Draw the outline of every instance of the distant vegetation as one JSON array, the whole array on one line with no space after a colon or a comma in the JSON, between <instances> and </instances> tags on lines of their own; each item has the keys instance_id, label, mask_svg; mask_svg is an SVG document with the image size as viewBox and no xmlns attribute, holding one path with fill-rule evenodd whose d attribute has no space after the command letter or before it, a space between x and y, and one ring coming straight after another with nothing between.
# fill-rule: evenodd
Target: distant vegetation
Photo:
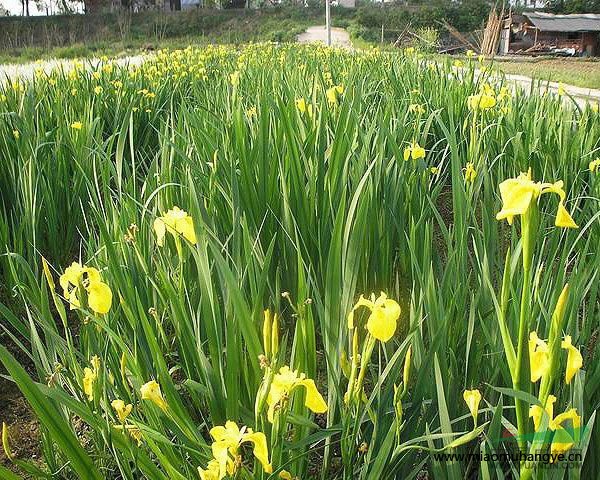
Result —
<instances>
[{"instance_id":1,"label":"distant vegetation","mask_svg":"<svg viewBox=\"0 0 600 480\"><path fill-rule=\"evenodd\" d=\"M285 6L256 9L197 9L178 12L146 11L131 14L125 11L91 15L63 15L47 17L12 17L0 18L0 51L4 59L32 60L47 55L66 58L140 49L151 49L188 44L217 43L244 43L260 41L293 41L296 35L312 25L324 24L324 8L316 5L311 7ZM387 5L364 4L355 9L333 8L333 25L348 29L354 38L372 42L380 41L383 27L384 42L394 41L407 25L414 30L427 27L440 29L439 21L446 19L461 31L470 31L481 27L489 11L489 5L483 0L465 0L459 3L438 0L421 4Z\"/></svg>"},{"instance_id":2,"label":"distant vegetation","mask_svg":"<svg viewBox=\"0 0 600 480\"><path fill-rule=\"evenodd\" d=\"M600 0L551 0L548 5L549 10L555 13L564 13L568 14L577 13L600 13Z\"/></svg>"}]
</instances>

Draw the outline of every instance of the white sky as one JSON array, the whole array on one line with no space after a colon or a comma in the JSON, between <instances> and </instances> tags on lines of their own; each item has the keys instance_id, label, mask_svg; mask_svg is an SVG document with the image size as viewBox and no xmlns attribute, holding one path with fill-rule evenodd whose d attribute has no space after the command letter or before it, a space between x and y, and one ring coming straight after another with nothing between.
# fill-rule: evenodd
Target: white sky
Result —
<instances>
[{"instance_id":1,"label":"white sky","mask_svg":"<svg viewBox=\"0 0 600 480\"><path fill-rule=\"evenodd\" d=\"M21 2L18 0L0 0L0 4L12 14L10 15L20 15L22 10ZM30 15L40 15L46 12L39 12L36 5L34 0L30 0L29 7Z\"/></svg>"},{"instance_id":2,"label":"white sky","mask_svg":"<svg viewBox=\"0 0 600 480\"><path fill-rule=\"evenodd\" d=\"M54 14L61 13L57 11L58 0L38 0L41 6L39 10L35 0L29 0L29 7L30 15L34 16L37 15L46 15L46 5L49 6L49 14ZM21 0L0 0L0 5L9 11L12 16L20 16L22 11ZM67 0L68 4L74 12L81 12L83 7L82 3L75 0Z\"/></svg>"}]
</instances>

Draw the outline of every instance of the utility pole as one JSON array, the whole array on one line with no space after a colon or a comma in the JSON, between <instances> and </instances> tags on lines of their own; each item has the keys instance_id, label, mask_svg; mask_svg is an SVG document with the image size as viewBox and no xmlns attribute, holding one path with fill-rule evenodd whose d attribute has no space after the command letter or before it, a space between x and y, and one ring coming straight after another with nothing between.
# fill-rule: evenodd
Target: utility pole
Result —
<instances>
[{"instance_id":1,"label":"utility pole","mask_svg":"<svg viewBox=\"0 0 600 480\"><path fill-rule=\"evenodd\" d=\"M326 12L326 21L327 41L327 45L331 47L331 19L330 4L330 0L325 0Z\"/></svg>"}]
</instances>

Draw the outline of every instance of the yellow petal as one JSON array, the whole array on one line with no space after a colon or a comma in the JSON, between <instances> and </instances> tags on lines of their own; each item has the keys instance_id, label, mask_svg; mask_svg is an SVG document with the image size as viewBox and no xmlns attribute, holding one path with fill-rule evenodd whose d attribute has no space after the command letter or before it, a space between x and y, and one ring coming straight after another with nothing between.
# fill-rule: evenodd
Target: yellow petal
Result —
<instances>
[{"instance_id":1,"label":"yellow petal","mask_svg":"<svg viewBox=\"0 0 600 480\"><path fill-rule=\"evenodd\" d=\"M253 451L254 455L259 461L262 465L265 472L268 473L272 473L272 467L269 462L267 442L264 433L260 432L251 432L253 433L248 433L243 436L243 442L249 441L253 443L254 445Z\"/></svg>"},{"instance_id":2,"label":"yellow petal","mask_svg":"<svg viewBox=\"0 0 600 480\"><path fill-rule=\"evenodd\" d=\"M409 159L411 155L411 147L407 147L404 149L403 156L403 157L405 161L409 160Z\"/></svg>"},{"instance_id":3,"label":"yellow petal","mask_svg":"<svg viewBox=\"0 0 600 480\"><path fill-rule=\"evenodd\" d=\"M501 183L499 187L503 204L501 211L497 213L496 217L497 221L518 215L523 215L527 210L533 199L538 187L531 180L521 179L508 179Z\"/></svg>"},{"instance_id":4,"label":"yellow petal","mask_svg":"<svg viewBox=\"0 0 600 480\"><path fill-rule=\"evenodd\" d=\"M565 228L579 228L577 224L576 224L571 216L564 206L562 201L560 200L557 213L555 221L555 226Z\"/></svg>"},{"instance_id":5,"label":"yellow petal","mask_svg":"<svg viewBox=\"0 0 600 480\"><path fill-rule=\"evenodd\" d=\"M131 413L132 407L131 403L126 405L124 401L120 399L116 399L111 402L111 405L116 412L120 421L123 423L127 417Z\"/></svg>"},{"instance_id":6,"label":"yellow petal","mask_svg":"<svg viewBox=\"0 0 600 480\"><path fill-rule=\"evenodd\" d=\"M569 420L572 422L574 429L580 428L581 418L577 413L577 410L574 408L569 409L569 410L558 415L550 422L549 426L551 430L556 430L561 427L564 422Z\"/></svg>"},{"instance_id":7,"label":"yellow petal","mask_svg":"<svg viewBox=\"0 0 600 480\"><path fill-rule=\"evenodd\" d=\"M566 196L566 192L564 190L564 181L560 180L552 184L544 184L544 187L541 192L542 194L549 193L554 193L558 195L561 202L565 200Z\"/></svg>"},{"instance_id":8,"label":"yellow petal","mask_svg":"<svg viewBox=\"0 0 600 480\"><path fill-rule=\"evenodd\" d=\"M302 113L304 113L306 110L306 101L303 99L305 98L300 98L296 100L296 106L298 110Z\"/></svg>"},{"instance_id":9,"label":"yellow petal","mask_svg":"<svg viewBox=\"0 0 600 480\"><path fill-rule=\"evenodd\" d=\"M93 401L93 389L94 383L98 375L89 367L85 367L84 369L83 388L84 392L88 398L89 401Z\"/></svg>"},{"instance_id":10,"label":"yellow petal","mask_svg":"<svg viewBox=\"0 0 600 480\"><path fill-rule=\"evenodd\" d=\"M100 273L96 268L92 267L84 267L83 269L83 273L85 274L87 282L97 282L101 281L101 277Z\"/></svg>"},{"instance_id":11,"label":"yellow petal","mask_svg":"<svg viewBox=\"0 0 600 480\"><path fill-rule=\"evenodd\" d=\"M176 223L176 227L177 232L181 234L187 240L191 243L195 245L197 241L195 233L193 219L189 216L184 217L186 218L178 219Z\"/></svg>"},{"instance_id":12,"label":"yellow petal","mask_svg":"<svg viewBox=\"0 0 600 480\"><path fill-rule=\"evenodd\" d=\"M326 95L327 99L330 104L336 104L337 102L337 92L335 87L330 88L326 90Z\"/></svg>"},{"instance_id":13,"label":"yellow petal","mask_svg":"<svg viewBox=\"0 0 600 480\"><path fill-rule=\"evenodd\" d=\"M219 478L223 478L227 472L227 468L229 457L228 451L229 447L227 443L222 441L218 441L213 443L211 447L212 453L215 459L219 465Z\"/></svg>"},{"instance_id":14,"label":"yellow petal","mask_svg":"<svg viewBox=\"0 0 600 480\"><path fill-rule=\"evenodd\" d=\"M68 290L69 286L78 286L80 278L83 273L83 269L81 265L77 262L72 262L71 266L67 267L64 273L60 276L59 281L61 286L65 292ZM66 292L64 296L67 296Z\"/></svg>"},{"instance_id":15,"label":"yellow petal","mask_svg":"<svg viewBox=\"0 0 600 480\"><path fill-rule=\"evenodd\" d=\"M538 431L539 429L544 411L539 405L531 405L529 412L529 417L533 418L535 430ZM549 422L553 421L552 420L553 414L553 405L557 400L555 396L549 395L546 401L545 411L549 418Z\"/></svg>"},{"instance_id":16,"label":"yellow petal","mask_svg":"<svg viewBox=\"0 0 600 480\"><path fill-rule=\"evenodd\" d=\"M529 349L530 365L530 372L531 382L535 383L547 372L550 366L550 362L547 344L543 340L539 339L536 332L532 331L530 334L528 345Z\"/></svg>"},{"instance_id":17,"label":"yellow petal","mask_svg":"<svg viewBox=\"0 0 600 480\"><path fill-rule=\"evenodd\" d=\"M161 392L160 385L155 381L150 381L145 384L140 388L141 398L152 402L164 411L167 409L167 404L163 397Z\"/></svg>"},{"instance_id":18,"label":"yellow petal","mask_svg":"<svg viewBox=\"0 0 600 480\"><path fill-rule=\"evenodd\" d=\"M153 226L157 239L157 244L162 247L164 244L164 239L166 232L166 227L164 221L160 218L155 219Z\"/></svg>"},{"instance_id":19,"label":"yellow petal","mask_svg":"<svg viewBox=\"0 0 600 480\"><path fill-rule=\"evenodd\" d=\"M327 404L322 396L319 392L315 384L314 380L310 379L306 379L300 383L305 387L306 391L305 400L305 406L315 413L325 413L328 408Z\"/></svg>"},{"instance_id":20,"label":"yellow petal","mask_svg":"<svg viewBox=\"0 0 600 480\"><path fill-rule=\"evenodd\" d=\"M535 351L530 357L530 368L531 382L534 383L536 382L547 372L550 365L549 356L547 352L539 351Z\"/></svg>"},{"instance_id":21,"label":"yellow petal","mask_svg":"<svg viewBox=\"0 0 600 480\"><path fill-rule=\"evenodd\" d=\"M383 342L386 342L392 338L396 330L397 324L397 319L399 318L401 311L399 304L393 300L389 299L386 299L383 305L374 307L370 316L367 322L367 329L375 338Z\"/></svg>"},{"instance_id":22,"label":"yellow petal","mask_svg":"<svg viewBox=\"0 0 600 480\"><path fill-rule=\"evenodd\" d=\"M71 310L80 307L80 302L77 296L77 288L73 288L67 295Z\"/></svg>"},{"instance_id":23,"label":"yellow petal","mask_svg":"<svg viewBox=\"0 0 600 480\"><path fill-rule=\"evenodd\" d=\"M472 390L465 390L463 394L464 400L468 407L471 414L477 423L477 418L478 414L479 404L481 400L481 393L476 389Z\"/></svg>"},{"instance_id":24,"label":"yellow petal","mask_svg":"<svg viewBox=\"0 0 600 480\"><path fill-rule=\"evenodd\" d=\"M561 348L566 349L568 352L567 363L565 375L565 381L568 385L579 369L581 369L583 365L583 359L579 349L578 349L572 345L571 337L567 335L561 343Z\"/></svg>"},{"instance_id":25,"label":"yellow petal","mask_svg":"<svg viewBox=\"0 0 600 480\"><path fill-rule=\"evenodd\" d=\"M425 149L417 144L413 147L413 159L416 160L421 158L425 158L426 153Z\"/></svg>"},{"instance_id":26,"label":"yellow petal","mask_svg":"<svg viewBox=\"0 0 600 480\"><path fill-rule=\"evenodd\" d=\"M208 464L206 470L198 466L198 472L201 480L221 480L220 467L218 460L212 459Z\"/></svg>"},{"instance_id":27,"label":"yellow petal","mask_svg":"<svg viewBox=\"0 0 600 480\"><path fill-rule=\"evenodd\" d=\"M361 295L359 299L349 314L347 319L348 323L348 328L353 330L354 326L354 313L359 307L363 306L373 310L374 306L374 303L364 298L364 295Z\"/></svg>"},{"instance_id":28,"label":"yellow petal","mask_svg":"<svg viewBox=\"0 0 600 480\"><path fill-rule=\"evenodd\" d=\"M88 306L95 312L101 314L105 314L110 310L112 303L112 291L108 285L100 281L96 281L89 284L87 288L88 296Z\"/></svg>"},{"instance_id":29,"label":"yellow petal","mask_svg":"<svg viewBox=\"0 0 600 480\"><path fill-rule=\"evenodd\" d=\"M564 428L560 427L555 431L551 445L551 453L554 457L550 458L551 462L554 462L557 455L565 453L573 447L574 441L570 434L569 434Z\"/></svg>"},{"instance_id":30,"label":"yellow petal","mask_svg":"<svg viewBox=\"0 0 600 480\"><path fill-rule=\"evenodd\" d=\"M216 426L212 428L211 427L210 434L215 441L219 441L223 439L226 435L226 430L224 426Z\"/></svg>"}]
</instances>

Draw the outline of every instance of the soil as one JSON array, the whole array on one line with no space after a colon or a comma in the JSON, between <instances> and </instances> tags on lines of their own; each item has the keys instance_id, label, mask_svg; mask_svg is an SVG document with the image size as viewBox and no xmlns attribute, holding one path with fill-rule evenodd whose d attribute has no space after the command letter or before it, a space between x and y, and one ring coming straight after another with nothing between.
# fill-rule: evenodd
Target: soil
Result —
<instances>
[{"instance_id":1,"label":"soil","mask_svg":"<svg viewBox=\"0 0 600 480\"><path fill-rule=\"evenodd\" d=\"M35 461L40 459L40 437L39 424L36 418L25 399L21 394L15 384L3 378L0 378L0 422L5 422L9 430L9 445L14 456L18 458L31 460ZM0 465L4 466L10 469L14 470L13 466L4 453L4 449L0 449Z\"/></svg>"},{"instance_id":2,"label":"soil","mask_svg":"<svg viewBox=\"0 0 600 480\"><path fill-rule=\"evenodd\" d=\"M19 390L15 383L5 378L6 372L0 365L0 423L7 423L9 444L14 457L25 460L30 460L36 463L41 460L40 437L40 425L29 405ZM4 345L29 373L33 371L30 359L2 333L0 333L0 344ZM19 473L17 469L6 456L3 448L0 448L0 465ZM6 292L0 289L0 298L4 301L10 300Z\"/></svg>"}]
</instances>

